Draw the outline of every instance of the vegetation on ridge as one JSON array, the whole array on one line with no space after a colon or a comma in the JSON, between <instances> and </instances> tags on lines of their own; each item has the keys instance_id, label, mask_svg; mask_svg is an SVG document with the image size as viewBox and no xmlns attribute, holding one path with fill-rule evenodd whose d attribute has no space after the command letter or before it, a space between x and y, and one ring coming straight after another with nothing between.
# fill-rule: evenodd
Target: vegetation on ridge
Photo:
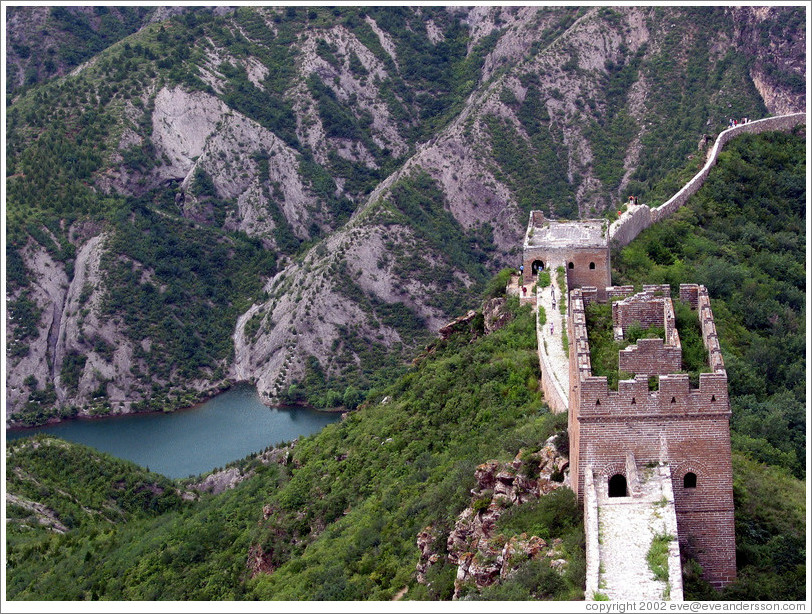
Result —
<instances>
[{"instance_id":1,"label":"vegetation on ridge","mask_svg":"<svg viewBox=\"0 0 812 614\"><path fill-rule=\"evenodd\" d=\"M471 341L471 332L462 332L445 341L437 341L404 377L373 395L362 409L314 436L301 439L291 453L290 464L265 466L249 459L244 466L258 472L234 490L168 511L153 521L133 521L113 527L101 522L64 535L10 533L9 597L16 599L140 599L218 599L241 598L286 599L389 599L404 586L411 587L405 598L449 598L455 574L454 566L437 565L431 587L417 586L412 576L417 562L416 533L431 523L443 536L435 542L440 555L458 514L468 503L476 466L487 458L512 459L520 448L535 449L552 434L566 426L561 416L551 415L542 404L539 390L533 313L512 299L513 321L499 331ZM249 579L255 558L274 573ZM16 449L27 440L17 440L10 447L12 466ZM72 492L71 480L62 478L65 492Z\"/></svg>"},{"instance_id":2,"label":"vegetation on ridge","mask_svg":"<svg viewBox=\"0 0 812 614\"><path fill-rule=\"evenodd\" d=\"M676 214L641 233L630 245L612 256L614 284L670 283L674 292L680 283L703 283L708 289L728 378L732 410L733 447L761 461L783 467L803 478L806 458L805 324L806 320L805 225L805 179L804 128L793 134L776 132L759 135L742 135L728 144L701 190Z\"/></svg>"}]
</instances>

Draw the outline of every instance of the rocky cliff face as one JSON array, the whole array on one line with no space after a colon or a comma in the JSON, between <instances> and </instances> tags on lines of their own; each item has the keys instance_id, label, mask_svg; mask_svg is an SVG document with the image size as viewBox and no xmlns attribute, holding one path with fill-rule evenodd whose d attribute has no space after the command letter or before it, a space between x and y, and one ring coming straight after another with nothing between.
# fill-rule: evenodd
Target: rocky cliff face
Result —
<instances>
[{"instance_id":1,"label":"rocky cliff face","mask_svg":"<svg viewBox=\"0 0 812 614\"><path fill-rule=\"evenodd\" d=\"M805 56L803 51L806 47L806 31L801 22L801 16L785 7L736 7L728 10L736 26L736 43L741 50L755 59L749 71L753 82L770 113L775 115L801 112L806 105L804 72L806 68Z\"/></svg>"},{"instance_id":2,"label":"rocky cliff face","mask_svg":"<svg viewBox=\"0 0 812 614\"><path fill-rule=\"evenodd\" d=\"M416 538L421 557L417 567L417 582L426 583L429 569L444 559L457 566L454 599L466 588L481 589L498 582L516 570L520 563L529 560L548 559L552 568L563 571L567 564L560 550L561 540L545 540L537 536L524 534L505 537L497 528L498 519L507 509L533 501L563 486L568 486L568 462L556 449L551 438L536 454L520 453L511 463L489 461L477 467L475 474L477 485L472 491L471 505L461 513L445 544L446 555L438 542L442 537L434 527L426 527Z\"/></svg>"},{"instance_id":3,"label":"rocky cliff face","mask_svg":"<svg viewBox=\"0 0 812 614\"><path fill-rule=\"evenodd\" d=\"M31 402L89 412L99 386L107 388L112 411L126 410L152 394L131 372L151 375L142 355L150 349L151 337L133 335L124 318L105 307L113 283L107 262L124 262L139 275L136 283L163 291L170 285L163 272L107 247L127 218L95 214L93 230L79 234L83 213L66 217L63 209L41 221L33 202L69 202L16 171L37 147L36 134L92 122L91 99L104 111L109 134L94 150L94 171L75 177L76 190L90 190L89 199L123 199L134 212L145 207L182 228L239 233L277 254L277 268L262 272L266 282L232 323L234 355L220 357L190 381L156 378L173 393L216 389L225 378L254 381L269 403L285 393L315 365L328 377L351 381L371 354L407 353L424 340L418 331L433 331L472 305L475 291L489 274L514 261L529 208L540 208L558 216L599 215L633 186L636 192L693 156L695 140L731 115L802 109L805 99L792 88L804 69L803 33L792 10L742 8L712 13L724 27L705 28L690 15L672 9L622 8L455 7L444 10L356 11L265 8L141 15L136 34L98 55L58 83L22 96L10 109L10 220L28 281L9 289L12 303L24 297L39 315L35 334L8 319L9 347L28 345L8 362L9 413ZM8 39L49 45L37 28L52 17L35 7L14 11ZM698 71L722 76L703 84L688 101L673 91L673 81L686 88ZM752 59L743 73L728 56L737 50ZM661 118L691 116L684 134ZM60 158L67 176L77 172L67 153ZM63 249L45 249L43 232ZM73 138L67 128L54 141ZM76 142L77 158L87 145Z\"/></svg>"}]
</instances>

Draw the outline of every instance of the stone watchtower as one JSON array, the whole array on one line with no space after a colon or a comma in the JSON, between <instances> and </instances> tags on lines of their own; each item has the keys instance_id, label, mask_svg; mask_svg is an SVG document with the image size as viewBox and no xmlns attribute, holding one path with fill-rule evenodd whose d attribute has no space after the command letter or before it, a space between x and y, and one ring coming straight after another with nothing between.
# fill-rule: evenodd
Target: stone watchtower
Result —
<instances>
[{"instance_id":1,"label":"stone watchtower","mask_svg":"<svg viewBox=\"0 0 812 614\"><path fill-rule=\"evenodd\" d=\"M532 211L524 241L523 258L523 283L531 284L541 270L552 269L563 266L566 271L568 288L592 287L597 288L599 299L606 300L606 287L611 284L609 243L608 238L608 222L604 220L549 220L539 211Z\"/></svg>"},{"instance_id":2,"label":"stone watchtower","mask_svg":"<svg viewBox=\"0 0 812 614\"><path fill-rule=\"evenodd\" d=\"M693 388L681 366L682 351L669 286L645 286L643 292L635 294L632 287L608 288L606 294L615 301L612 305L612 323L616 340L623 337L632 325L661 327L665 338L643 339L619 352L620 370L633 374L633 379L619 380L616 390L609 387L606 376L593 376L584 307L596 298L592 289L571 290L568 311L570 347L570 388L569 407L570 469L573 489L589 511L606 503L608 512L628 500L626 510L630 510L636 498L643 500L640 477L656 472L666 480L667 503L676 515L679 550L694 557L702 565L704 578L718 588L730 583L736 576L731 453L729 427L730 410L726 375L707 291L703 286L681 284L679 297L697 313L702 339L708 354L707 372L698 374L699 386Z\"/></svg>"}]
</instances>

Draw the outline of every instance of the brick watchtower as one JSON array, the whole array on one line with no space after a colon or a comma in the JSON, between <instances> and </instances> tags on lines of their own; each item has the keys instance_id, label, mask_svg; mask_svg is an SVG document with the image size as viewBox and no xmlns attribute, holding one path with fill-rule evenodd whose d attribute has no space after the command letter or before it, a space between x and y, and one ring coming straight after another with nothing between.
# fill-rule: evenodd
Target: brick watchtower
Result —
<instances>
[{"instance_id":1,"label":"brick watchtower","mask_svg":"<svg viewBox=\"0 0 812 614\"><path fill-rule=\"evenodd\" d=\"M595 298L594 290L571 290L568 313L570 348L570 394L569 403L570 469L573 490L583 502L585 473L591 470L596 488L606 496L627 496L626 480L636 471L626 463L633 457L638 473L659 464L670 466L680 550L693 556L702 565L704 578L718 588L730 583L736 576L731 455L729 428L730 410L726 375L706 288L694 285L681 285L680 298L698 312L704 345L708 351L710 372L699 374L699 388L691 388L688 373L680 373L681 347L668 286L649 286L636 295L630 287L605 289L608 296L627 296L613 304L613 324L616 338L623 336L632 323L661 326L666 338L642 340L620 352L621 369L634 374L634 379L620 380L616 391L609 388L606 378L592 375L584 307ZM649 384L649 375L659 376L659 388L651 390Z\"/></svg>"},{"instance_id":2,"label":"brick watchtower","mask_svg":"<svg viewBox=\"0 0 812 614\"><path fill-rule=\"evenodd\" d=\"M566 271L569 289L589 286L597 288L598 298L606 299L605 288L611 284L610 254L608 238L608 222L604 220L549 220L539 211L532 211L523 246L523 283L530 285L541 270L552 269L563 266Z\"/></svg>"}]
</instances>

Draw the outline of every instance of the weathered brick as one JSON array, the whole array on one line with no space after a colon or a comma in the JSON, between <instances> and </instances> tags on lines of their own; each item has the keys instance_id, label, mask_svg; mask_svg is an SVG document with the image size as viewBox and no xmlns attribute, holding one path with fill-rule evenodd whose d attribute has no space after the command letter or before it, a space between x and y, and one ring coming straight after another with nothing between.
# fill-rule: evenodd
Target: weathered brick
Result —
<instances>
[{"instance_id":1,"label":"weathered brick","mask_svg":"<svg viewBox=\"0 0 812 614\"><path fill-rule=\"evenodd\" d=\"M576 288L570 292L568 324L570 340L570 465L573 487L581 501L585 467L592 466L596 484L606 481L616 473L627 475L626 458L630 451L642 465L663 462L670 464L681 550L695 557L703 568L704 577L714 586L721 587L735 579L735 549L729 420L730 414L727 381L707 292L703 286L680 286L680 297L700 311L704 344L709 350L712 373L699 374L699 388L691 388L688 375L681 373L675 355L682 355L678 340L672 345L661 339L639 340L636 348L621 355L621 369L638 374L634 379L619 381L617 392L609 389L606 378L593 376L589 361L586 325L583 316L583 293ZM628 326L637 320L644 326L654 324L669 329L673 310L667 287L649 286L644 294L632 296L613 288L607 289L607 296L628 296L624 300L612 305L619 326ZM647 373L660 374L658 390L649 390ZM696 477L696 485L685 487L685 477L689 473Z\"/></svg>"}]
</instances>

